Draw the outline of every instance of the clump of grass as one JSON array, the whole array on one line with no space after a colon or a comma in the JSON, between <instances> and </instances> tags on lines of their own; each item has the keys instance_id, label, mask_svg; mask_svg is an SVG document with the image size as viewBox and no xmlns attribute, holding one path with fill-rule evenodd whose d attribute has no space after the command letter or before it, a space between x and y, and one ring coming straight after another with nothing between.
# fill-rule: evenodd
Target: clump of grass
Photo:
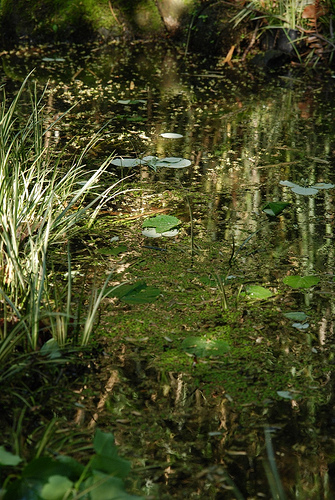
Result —
<instances>
[{"instance_id":1,"label":"clump of grass","mask_svg":"<svg viewBox=\"0 0 335 500\"><path fill-rule=\"evenodd\" d=\"M49 325L53 336L60 345L64 345L68 339L69 323L74 321L71 312L71 279L67 284L67 291L65 301L56 292L56 287L50 286L51 272L48 262L52 253L59 247L63 248L67 241L85 225L90 227L104 204L121 192L115 178L106 189L100 187L102 178L110 175L107 169L112 157L107 158L97 170L88 170L84 162L87 153L101 136L101 130L93 136L78 157L70 164L64 152L55 151L46 136L55 124L45 127L43 96L39 99L35 88L31 93L31 109L28 117L23 121L20 117L20 101L29 84L30 75L28 75L13 101L8 103L5 94L0 109L0 312L0 339L3 343L0 347L0 358L9 354L13 346L22 339L23 331L27 350L35 350L38 346L42 323ZM97 302L102 301L103 295L92 291L96 300L88 320L82 340L86 345L92 331L93 315L97 309ZM69 259L69 277L71 272Z\"/></svg>"}]
</instances>

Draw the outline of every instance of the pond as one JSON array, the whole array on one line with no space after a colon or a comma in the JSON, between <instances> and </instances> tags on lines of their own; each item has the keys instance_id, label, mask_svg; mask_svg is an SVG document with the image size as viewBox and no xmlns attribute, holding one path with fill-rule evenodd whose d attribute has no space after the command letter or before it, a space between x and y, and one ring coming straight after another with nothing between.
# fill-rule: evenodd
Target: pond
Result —
<instances>
[{"instance_id":1,"label":"pond","mask_svg":"<svg viewBox=\"0 0 335 500\"><path fill-rule=\"evenodd\" d=\"M97 427L114 433L118 446L134 466L128 489L151 498L247 499L270 498L334 499L334 344L333 340L334 296L335 136L333 79L286 67L273 71L259 67L232 68L188 57L173 47L133 43L127 46L112 44L106 47L43 47L3 56L3 73L9 92L33 67L39 91L48 80L46 116L53 120L77 103L56 125L50 141L60 150L70 139L73 152L85 146L89 137L103 127L100 139L88 155L88 169L99 165L111 152L116 156L108 168L122 183L122 192L107 206L90 232L71 242L72 258L80 277L73 280L81 288L80 275L94 272L103 277L114 269L113 284L124 283L135 285L106 299L94 340L104 345L104 355L95 360L95 372L72 394L80 409L72 408L72 419L88 432ZM169 225L156 227L162 237L150 238L142 226L154 227L158 222ZM169 229L177 229L171 236L163 236Z\"/></svg>"}]
</instances>

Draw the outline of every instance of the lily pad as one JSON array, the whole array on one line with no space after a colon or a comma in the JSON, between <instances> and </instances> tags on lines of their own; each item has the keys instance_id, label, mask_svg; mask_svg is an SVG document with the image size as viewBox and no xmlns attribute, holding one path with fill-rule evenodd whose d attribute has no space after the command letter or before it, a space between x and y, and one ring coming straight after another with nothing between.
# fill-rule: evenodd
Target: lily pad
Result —
<instances>
[{"instance_id":1,"label":"lily pad","mask_svg":"<svg viewBox=\"0 0 335 500\"><path fill-rule=\"evenodd\" d=\"M297 275L293 276L286 276L283 280L284 284L288 285L293 288L309 288L319 283L320 279L316 276L306 276L302 277Z\"/></svg>"},{"instance_id":2,"label":"lily pad","mask_svg":"<svg viewBox=\"0 0 335 500\"><path fill-rule=\"evenodd\" d=\"M280 214L286 207L290 205L289 203L285 202L269 202L263 207L262 211L266 213L271 216L276 216Z\"/></svg>"},{"instance_id":3,"label":"lily pad","mask_svg":"<svg viewBox=\"0 0 335 500\"><path fill-rule=\"evenodd\" d=\"M117 166L127 168L131 168L139 166L141 164L141 160L137 158L116 158L111 161L111 164Z\"/></svg>"},{"instance_id":4,"label":"lily pad","mask_svg":"<svg viewBox=\"0 0 335 500\"><path fill-rule=\"evenodd\" d=\"M164 233L171 230L175 228L182 223L181 222L177 217L166 215L158 215L152 218L151 218L144 221L142 227L147 228L155 228L156 232L159 233Z\"/></svg>"},{"instance_id":5,"label":"lily pad","mask_svg":"<svg viewBox=\"0 0 335 500\"><path fill-rule=\"evenodd\" d=\"M153 286L149 286L143 281L141 281L131 285L125 284L118 287L111 287L109 291L107 290L105 295L113 296L129 304L141 304L154 302L157 299L161 292L160 289Z\"/></svg>"},{"instance_id":6,"label":"lily pad","mask_svg":"<svg viewBox=\"0 0 335 500\"><path fill-rule=\"evenodd\" d=\"M293 192L300 195L310 196L311 195L316 195L320 189L329 189L335 187L335 185L331 184L322 183L318 183L310 187L307 187L301 186L292 182L286 180L284 181L280 181L280 184L284 186L290 187L292 191Z\"/></svg>"},{"instance_id":7,"label":"lily pad","mask_svg":"<svg viewBox=\"0 0 335 500\"><path fill-rule=\"evenodd\" d=\"M330 189L335 187L335 185L334 184L326 183L318 183L316 184L310 187L313 187L311 188L322 189Z\"/></svg>"},{"instance_id":8,"label":"lily pad","mask_svg":"<svg viewBox=\"0 0 335 500\"><path fill-rule=\"evenodd\" d=\"M292 324L293 327L299 330L303 330L309 328L309 323L304 323L296 322Z\"/></svg>"},{"instance_id":9,"label":"lily pad","mask_svg":"<svg viewBox=\"0 0 335 500\"><path fill-rule=\"evenodd\" d=\"M249 285L251 286L246 286L246 293L250 298L262 300L266 299L272 296L273 295L271 291L261 286L257 285Z\"/></svg>"},{"instance_id":10,"label":"lily pad","mask_svg":"<svg viewBox=\"0 0 335 500\"><path fill-rule=\"evenodd\" d=\"M120 104L129 105L142 104L146 104L147 101L146 100L138 99L128 99L124 100L118 100L117 103Z\"/></svg>"},{"instance_id":11,"label":"lily pad","mask_svg":"<svg viewBox=\"0 0 335 500\"><path fill-rule=\"evenodd\" d=\"M308 187L304 187L300 186L296 185L298 186L292 188L292 192L296 193L297 194L307 196L314 195L318 193L318 190L314 188Z\"/></svg>"},{"instance_id":12,"label":"lily pad","mask_svg":"<svg viewBox=\"0 0 335 500\"><path fill-rule=\"evenodd\" d=\"M198 357L202 357L219 356L224 355L229 352L230 348L229 344L225 341L219 340L207 340L201 337L187 337L182 343L182 349L188 353L188 354L192 354Z\"/></svg>"},{"instance_id":13,"label":"lily pad","mask_svg":"<svg viewBox=\"0 0 335 500\"><path fill-rule=\"evenodd\" d=\"M187 167L191 165L191 161L186 159L175 157L168 157L160 160L156 163L157 168L158 167L177 168L183 168Z\"/></svg>"},{"instance_id":14,"label":"lily pad","mask_svg":"<svg viewBox=\"0 0 335 500\"><path fill-rule=\"evenodd\" d=\"M292 312L284 313L284 316L289 319L295 321L302 322L306 320L308 316L303 312L298 311L296 312Z\"/></svg>"},{"instance_id":15,"label":"lily pad","mask_svg":"<svg viewBox=\"0 0 335 500\"><path fill-rule=\"evenodd\" d=\"M171 139L175 139L182 138L183 136L182 134L176 133L161 133L160 136L164 138Z\"/></svg>"}]
</instances>

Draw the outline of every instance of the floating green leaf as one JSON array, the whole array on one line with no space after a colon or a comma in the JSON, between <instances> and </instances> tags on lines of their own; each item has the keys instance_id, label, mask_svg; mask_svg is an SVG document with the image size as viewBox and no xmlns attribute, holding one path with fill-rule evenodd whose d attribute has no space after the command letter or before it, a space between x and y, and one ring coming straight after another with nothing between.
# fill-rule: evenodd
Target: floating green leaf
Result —
<instances>
[{"instance_id":1,"label":"floating green leaf","mask_svg":"<svg viewBox=\"0 0 335 500\"><path fill-rule=\"evenodd\" d=\"M186 159L175 157L168 157L160 160L156 163L156 166L160 167L177 168L183 168L187 167L191 165L191 161Z\"/></svg>"},{"instance_id":2,"label":"floating green leaf","mask_svg":"<svg viewBox=\"0 0 335 500\"><path fill-rule=\"evenodd\" d=\"M154 217L144 221L142 226L148 228L155 228L158 234L159 233L163 233L172 229L176 227L181 224L181 221L177 218L173 216L165 215L158 215Z\"/></svg>"},{"instance_id":3,"label":"floating green leaf","mask_svg":"<svg viewBox=\"0 0 335 500\"><path fill-rule=\"evenodd\" d=\"M188 353L200 357L221 356L229 352L230 348L229 344L225 341L221 340L207 340L201 337L187 337L182 343L182 349Z\"/></svg>"},{"instance_id":4,"label":"floating green leaf","mask_svg":"<svg viewBox=\"0 0 335 500\"><path fill-rule=\"evenodd\" d=\"M4 446L0 446L0 464L4 466L15 466L19 464L22 460L18 455L15 455L5 450Z\"/></svg>"},{"instance_id":5,"label":"floating green leaf","mask_svg":"<svg viewBox=\"0 0 335 500\"><path fill-rule=\"evenodd\" d=\"M335 185L334 184L326 183L318 183L316 184L310 187L313 187L311 188L322 189L330 189L335 187Z\"/></svg>"},{"instance_id":6,"label":"floating green leaf","mask_svg":"<svg viewBox=\"0 0 335 500\"><path fill-rule=\"evenodd\" d=\"M292 192L293 192L300 195L309 196L314 195L318 193L318 190L314 188L308 187L297 186L292 188Z\"/></svg>"},{"instance_id":7,"label":"floating green leaf","mask_svg":"<svg viewBox=\"0 0 335 500\"><path fill-rule=\"evenodd\" d=\"M293 327L299 330L303 330L309 328L309 323L304 323L296 322L292 324Z\"/></svg>"},{"instance_id":8,"label":"floating green leaf","mask_svg":"<svg viewBox=\"0 0 335 500\"><path fill-rule=\"evenodd\" d=\"M116 158L111 161L111 164L117 166L126 168L130 168L139 166L141 164L141 160L137 158Z\"/></svg>"},{"instance_id":9,"label":"floating green leaf","mask_svg":"<svg viewBox=\"0 0 335 500\"><path fill-rule=\"evenodd\" d=\"M303 277L295 275L296 276L286 276L283 280L284 284L288 285L293 288L308 288L314 286L319 283L320 279L316 276L305 276Z\"/></svg>"},{"instance_id":10,"label":"floating green leaf","mask_svg":"<svg viewBox=\"0 0 335 500\"><path fill-rule=\"evenodd\" d=\"M289 319L295 321L302 322L306 320L308 316L303 312L300 312L296 311L298 312L292 312L284 313L284 316Z\"/></svg>"},{"instance_id":11,"label":"floating green leaf","mask_svg":"<svg viewBox=\"0 0 335 500\"><path fill-rule=\"evenodd\" d=\"M263 207L262 211L266 213L271 216L276 216L280 214L286 207L290 205L289 203L285 202L269 202Z\"/></svg>"},{"instance_id":12,"label":"floating green leaf","mask_svg":"<svg viewBox=\"0 0 335 500\"><path fill-rule=\"evenodd\" d=\"M250 286L246 286L246 293L250 298L263 300L268 298L272 296L273 295L271 291L261 286L257 285L248 285Z\"/></svg>"},{"instance_id":13,"label":"floating green leaf","mask_svg":"<svg viewBox=\"0 0 335 500\"><path fill-rule=\"evenodd\" d=\"M310 187L307 187L301 186L292 182L286 180L284 181L280 181L280 184L284 186L290 187L292 191L293 192L297 194L308 196L317 194L319 189L330 189L334 187L335 187L335 185L333 184L322 183L318 183Z\"/></svg>"},{"instance_id":14,"label":"floating green leaf","mask_svg":"<svg viewBox=\"0 0 335 500\"><path fill-rule=\"evenodd\" d=\"M109 291L107 288L105 296L113 296L127 303L132 304L141 304L154 302L160 294L160 289L152 286L148 286L144 281L141 281L131 285L125 284L118 287L110 287Z\"/></svg>"}]
</instances>

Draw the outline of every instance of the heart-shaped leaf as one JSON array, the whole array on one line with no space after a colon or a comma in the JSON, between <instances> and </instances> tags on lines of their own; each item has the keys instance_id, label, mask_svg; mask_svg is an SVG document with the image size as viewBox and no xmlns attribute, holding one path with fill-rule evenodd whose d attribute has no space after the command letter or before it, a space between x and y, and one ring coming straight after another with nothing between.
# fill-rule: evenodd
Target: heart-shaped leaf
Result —
<instances>
[{"instance_id":1,"label":"heart-shaped leaf","mask_svg":"<svg viewBox=\"0 0 335 500\"><path fill-rule=\"evenodd\" d=\"M286 207L290 205L289 203L285 202L269 202L263 207L262 211L266 213L271 216L276 216L280 214Z\"/></svg>"},{"instance_id":2,"label":"heart-shaped leaf","mask_svg":"<svg viewBox=\"0 0 335 500\"><path fill-rule=\"evenodd\" d=\"M126 284L116 287L111 287L106 290L105 296L113 296L129 304L141 304L154 302L157 299L161 292L160 289L153 286L149 286L143 281L141 281L131 285Z\"/></svg>"},{"instance_id":3,"label":"heart-shaped leaf","mask_svg":"<svg viewBox=\"0 0 335 500\"><path fill-rule=\"evenodd\" d=\"M149 228L155 228L157 233L163 233L168 231L176 227L181 224L181 221L177 218L173 216L165 215L159 215L152 218L148 219L144 221L142 227Z\"/></svg>"},{"instance_id":4,"label":"heart-shaped leaf","mask_svg":"<svg viewBox=\"0 0 335 500\"><path fill-rule=\"evenodd\" d=\"M319 283L320 279L316 276L303 276L303 277L295 275L296 276L287 276L283 278L283 282L293 288L308 288L314 286Z\"/></svg>"}]
</instances>

